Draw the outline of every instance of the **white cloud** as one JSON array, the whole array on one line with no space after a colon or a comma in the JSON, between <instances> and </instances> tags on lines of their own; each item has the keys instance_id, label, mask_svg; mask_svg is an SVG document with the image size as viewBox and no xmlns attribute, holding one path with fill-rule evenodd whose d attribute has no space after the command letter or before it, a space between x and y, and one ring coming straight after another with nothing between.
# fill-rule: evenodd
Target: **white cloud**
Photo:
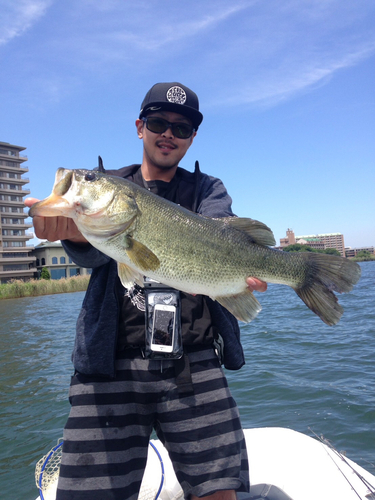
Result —
<instances>
[{"instance_id":1,"label":"white cloud","mask_svg":"<svg viewBox=\"0 0 375 500\"><path fill-rule=\"evenodd\" d=\"M91 78L97 80L129 77L139 79L173 75L207 88L206 101L226 103L233 106L238 101L250 103L273 104L318 85L323 85L339 70L356 64L373 53L375 49L375 37L370 20L375 11L365 0L357 0L354 6L350 0L271 0L238 0L230 4L225 0L193 1L190 9L182 9L181 4L151 0L139 0L135 3L118 0L99 1L95 0L66 0L55 3L40 31L35 30L34 45L19 50L18 67L27 69L28 88L43 90L44 98L54 101ZM7 30L0 35L0 43L4 44L33 26L47 11L53 0L6 0Z\"/></svg>"},{"instance_id":2,"label":"white cloud","mask_svg":"<svg viewBox=\"0 0 375 500\"><path fill-rule=\"evenodd\" d=\"M209 2L192 8L190 12L182 13L180 8L169 4L168 9L160 9L160 2L151 2L146 5L138 2L134 4L113 2L104 7L90 0L86 0L84 6L94 9L95 14L86 12L81 4L77 13L73 17L80 20L80 30L75 32L69 42L70 46L80 47L83 52L93 58L98 58L105 63L106 59L110 62L114 60L139 61L139 57L145 58L152 57L162 58L166 56L175 58L184 50L195 47L198 42L208 37L233 17L249 7L249 2L237 2L228 7L227 2Z\"/></svg>"},{"instance_id":3,"label":"white cloud","mask_svg":"<svg viewBox=\"0 0 375 500\"><path fill-rule=\"evenodd\" d=\"M337 72L355 65L375 53L375 40L358 47L353 47L344 52L321 53L313 58L305 60L300 59L286 62L276 68L271 67L266 71L260 71L255 81L246 84L242 83L235 95L226 93L221 99L221 104L233 105L237 102L252 104L268 105L274 105L297 94L327 83Z\"/></svg>"},{"instance_id":4,"label":"white cloud","mask_svg":"<svg viewBox=\"0 0 375 500\"><path fill-rule=\"evenodd\" d=\"M3 0L1 7L2 13L2 29L0 35L0 45L4 45L16 37L21 35L37 22L45 13L51 3L51 0Z\"/></svg>"},{"instance_id":5,"label":"white cloud","mask_svg":"<svg viewBox=\"0 0 375 500\"><path fill-rule=\"evenodd\" d=\"M332 0L327 2L311 1L296 2L291 0L281 3L271 2L273 8L259 8L259 4L238 16L236 26L229 31L225 45L214 47L210 53L206 52L197 60L198 72L216 76L212 83L212 105L219 101L230 106L240 103L274 105L299 93L308 91L317 86L326 84L334 74L341 70L358 64L375 53L375 35L368 21L375 12L375 8L367 8L363 2L356 6L355 13L349 3Z\"/></svg>"}]
</instances>

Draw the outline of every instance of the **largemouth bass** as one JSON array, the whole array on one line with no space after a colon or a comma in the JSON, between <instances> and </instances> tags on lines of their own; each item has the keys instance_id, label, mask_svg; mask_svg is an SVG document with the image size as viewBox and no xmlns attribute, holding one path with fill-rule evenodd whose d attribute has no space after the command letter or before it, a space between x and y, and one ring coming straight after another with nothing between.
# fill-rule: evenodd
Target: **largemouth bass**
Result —
<instances>
[{"instance_id":1,"label":"largemouth bass","mask_svg":"<svg viewBox=\"0 0 375 500\"><path fill-rule=\"evenodd\" d=\"M264 224L253 219L231 217L220 219L212 219L193 213L146 190L127 180L95 171L58 169L52 193L49 197L33 205L30 210L30 216L65 216L73 219L80 231L92 245L118 262L118 273L124 287L129 288L135 282L142 284L145 276L187 293L207 295L224 306L239 320L250 323L262 308L246 284L246 277L253 276L270 283L284 284L293 288L306 305L329 326L338 323L343 311L334 292L349 292L359 279L361 271L359 265L342 257L308 252L290 253L268 248L276 243L272 231Z\"/></svg>"}]
</instances>

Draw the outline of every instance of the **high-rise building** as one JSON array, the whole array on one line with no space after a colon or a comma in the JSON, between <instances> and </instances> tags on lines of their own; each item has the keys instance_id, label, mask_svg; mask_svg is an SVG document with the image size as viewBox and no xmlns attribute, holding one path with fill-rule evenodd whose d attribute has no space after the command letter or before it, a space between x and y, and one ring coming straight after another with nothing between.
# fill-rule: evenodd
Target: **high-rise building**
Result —
<instances>
[{"instance_id":1,"label":"high-rise building","mask_svg":"<svg viewBox=\"0 0 375 500\"><path fill-rule=\"evenodd\" d=\"M36 272L35 257L31 256L32 246L27 246L27 241L33 237L25 233L33 224L27 224L25 220L28 216L23 203L23 197L31 191L22 187L29 182L29 178L23 178L22 174L28 172L28 167L21 165L28 159L19 153L27 148L0 141L0 264L0 282L5 283L12 279L28 279L33 278Z\"/></svg>"}]
</instances>

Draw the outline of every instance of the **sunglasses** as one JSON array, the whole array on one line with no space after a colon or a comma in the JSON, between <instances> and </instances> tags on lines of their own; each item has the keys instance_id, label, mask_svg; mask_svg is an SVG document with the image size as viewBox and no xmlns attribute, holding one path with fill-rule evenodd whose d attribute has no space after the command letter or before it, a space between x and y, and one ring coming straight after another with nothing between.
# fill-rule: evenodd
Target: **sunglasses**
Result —
<instances>
[{"instance_id":1,"label":"sunglasses","mask_svg":"<svg viewBox=\"0 0 375 500\"><path fill-rule=\"evenodd\" d=\"M154 133L161 134L165 132L169 128L170 128L174 136L180 139L187 139L191 137L195 130L192 126L186 123L179 122L172 123L162 118L149 116L151 117L143 117L142 119L145 123L148 130Z\"/></svg>"}]
</instances>

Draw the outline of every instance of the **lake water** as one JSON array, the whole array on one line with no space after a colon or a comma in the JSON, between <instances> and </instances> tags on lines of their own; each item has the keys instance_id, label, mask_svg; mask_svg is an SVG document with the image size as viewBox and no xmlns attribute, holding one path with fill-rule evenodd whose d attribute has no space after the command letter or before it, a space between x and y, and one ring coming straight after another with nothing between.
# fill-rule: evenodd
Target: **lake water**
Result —
<instances>
[{"instance_id":1,"label":"lake water","mask_svg":"<svg viewBox=\"0 0 375 500\"><path fill-rule=\"evenodd\" d=\"M303 304L293 291L286 287L271 285L265 294L257 294L263 309L256 320L241 328L247 363L240 371L227 373L232 392L240 408L243 427L283 426L312 435L312 431L329 439L336 448L374 474L375 464L375 262L361 263L362 278L352 293L338 297L345 310L340 323L334 327L328 327ZM75 323L84 295L83 291L76 293L0 301L0 470L1 498L9 500L34 500L38 494L34 481L35 462L51 449L60 437L69 411L67 396L72 367L70 359L74 338Z\"/></svg>"}]
</instances>

